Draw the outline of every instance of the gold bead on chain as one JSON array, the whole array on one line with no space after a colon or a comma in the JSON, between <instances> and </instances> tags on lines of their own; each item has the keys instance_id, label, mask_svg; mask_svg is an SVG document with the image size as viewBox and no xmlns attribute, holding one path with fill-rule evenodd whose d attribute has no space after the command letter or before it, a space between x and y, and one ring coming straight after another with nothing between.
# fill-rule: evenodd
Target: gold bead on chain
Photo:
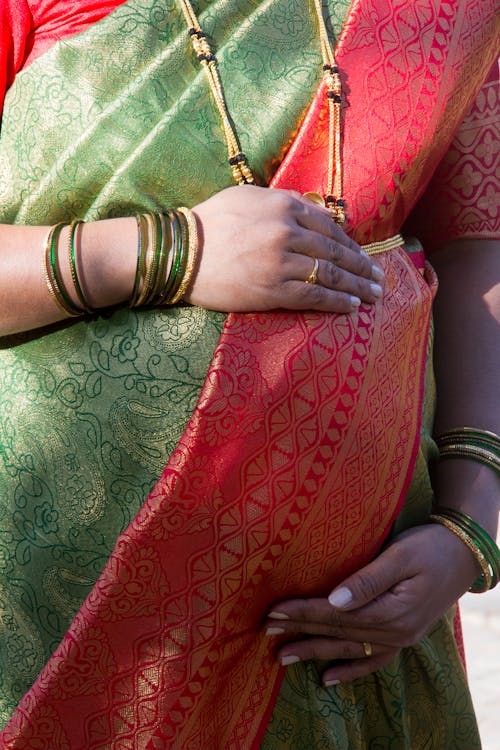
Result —
<instances>
[{"instance_id":1,"label":"gold bead on chain","mask_svg":"<svg viewBox=\"0 0 500 750\"><path fill-rule=\"evenodd\" d=\"M219 73L216 58L212 51L189 0L178 0L189 29L192 45L197 58L200 63L204 68L212 94L219 112L225 136L228 153L228 159L234 181L238 184L255 184L255 180L246 158L240 147L237 136L231 123Z\"/></svg>"},{"instance_id":2,"label":"gold bead on chain","mask_svg":"<svg viewBox=\"0 0 500 750\"><path fill-rule=\"evenodd\" d=\"M316 193L305 193L308 198L329 208L335 221L340 224L345 221L345 203L342 196L343 188L341 150L341 84L338 67L331 47L322 13L321 0L314 0L316 13L318 20L324 76L329 112L329 148L327 193L324 197ZM238 184L255 184L255 179L246 157L242 151L235 131L231 122L218 69L217 60L213 53L189 0L178 0L180 6L188 26L192 45L197 58L205 70L210 89L219 113L225 137L228 154L228 160L234 181Z\"/></svg>"}]
</instances>

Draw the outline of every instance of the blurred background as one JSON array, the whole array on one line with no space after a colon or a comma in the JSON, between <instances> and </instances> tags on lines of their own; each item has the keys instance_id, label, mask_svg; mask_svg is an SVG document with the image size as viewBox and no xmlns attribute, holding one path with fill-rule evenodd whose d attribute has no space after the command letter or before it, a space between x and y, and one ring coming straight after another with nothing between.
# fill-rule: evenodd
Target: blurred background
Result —
<instances>
[{"instance_id":1,"label":"blurred background","mask_svg":"<svg viewBox=\"0 0 500 750\"><path fill-rule=\"evenodd\" d=\"M500 750L500 583L493 591L483 594L467 594L460 600L468 675L477 715L484 750Z\"/></svg>"}]
</instances>

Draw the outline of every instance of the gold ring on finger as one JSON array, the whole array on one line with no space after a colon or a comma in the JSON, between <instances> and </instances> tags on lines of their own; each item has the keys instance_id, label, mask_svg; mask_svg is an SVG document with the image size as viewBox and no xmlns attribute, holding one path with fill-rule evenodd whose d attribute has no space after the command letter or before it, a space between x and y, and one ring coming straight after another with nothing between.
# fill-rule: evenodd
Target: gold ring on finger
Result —
<instances>
[{"instance_id":1,"label":"gold ring on finger","mask_svg":"<svg viewBox=\"0 0 500 750\"><path fill-rule=\"evenodd\" d=\"M363 642L362 644L364 652L365 657L369 657L372 656L372 646L370 642Z\"/></svg>"},{"instance_id":2,"label":"gold ring on finger","mask_svg":"<svg viewBox=\"0 0 500 750\"><path fill-rule=\"evenodd\" d=\"M318 258L314 258L314 265L312 271L305 281L305 283L310 284L316 284L318 279L318 276L319 262Z\"/></svg>"}]
</instances>

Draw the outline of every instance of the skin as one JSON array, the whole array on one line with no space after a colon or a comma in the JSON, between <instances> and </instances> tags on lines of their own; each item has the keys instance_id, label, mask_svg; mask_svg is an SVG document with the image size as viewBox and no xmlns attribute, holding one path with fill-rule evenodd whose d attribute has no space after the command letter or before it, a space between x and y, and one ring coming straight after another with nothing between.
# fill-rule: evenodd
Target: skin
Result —
<instances>
[{"instance_id":1,"label":"skin","mask_svg":"<svg viewBox=\"0 0 500 750\"><path fill-rule=\"evenodd\" d=\"M362 302L372 303L382 294L383 273L331 219L328 212L293 192L248 186L229 188L195 207L200 239L200 256L196 274L185 299L194 304L222 311L270 310L275 308L350 313ZM371 563L341 583L328 598L291 600L276 603L265 625L268 636L290 633L290 640L276 652L283 664L313 658L345 660L323 672L325 685L364 676L390 662L402 647L416 643L467 589L480 572L470 550L446 528L428 524L402 533ZM500 369L497 328L500 317L500 253L493 243L464 242L443 251L436 259L442 287L436 304L437 374L440 395L437 432L458 425L478 425L499 433L496 375ZM41 250L49 227L0 226L0 335L29 330L60 320L63 316L49 297L41 271ZM81 281L90 304L97 308L126 302L132 292L137 250L137 226L133 217L85 224L79 234L78 251ZM437 495L441 503L467 512L495 537L498 521L500 491L498 480L491 470L461 459L443 462L436 481ZM61 272L68 290L72 290L68 254L61 252ZM303 283L312 270L314 257L320 259L317 285ZM67 247L68 229L63 231L59 247ZM363 642L371 643L372 655L366 657Z\"/></svg>"},{"instance_id":2,"label":"skin","mask_svg":"<svg viewBox=\"0 0 500 750\"><path fill-rule=\"evenodd\" d=\"M220 311L263 311L279 308L347 313L356 309L360 302L372 303L382 295L382 272L332 220L328 211L304 199L299 193L248 186L236 186L222 191L196 207L201 247L197 272L184 299L193 304ZM61 320L64 316L48 295L42 272L42 249L49 227L0 225L0 335L29 330ZM131 297L137 256L137 226L134 218L120 218L84 224L77 236L77 254L82 287L91 306L99 308L126 302ZM68 253L60 250L61 273L65 286L77 305L78 300L73 291ZM316 256L319 260L318 285L303 283L312 270ZM69 228L61 233L59 248L67 248Z\"/></svg>"},{"instance_id":3,"label":"skin","mask_svg":"<svg viewBox=\"0 0 500 750\"><path fill-rule=\"evenodd\" d=\"M337 586L328 598L291 600L276 603L265 624L267 635L290 633L291 639L276 652L282 665L312 658L345 660L326 669L322 677L324 685L329 685L367 675L392 661L401 648L417 643L454 602L466 591L481 572L471 552L452 532L436 523L404 531L373 561ZM439 409L435 433L460 425L480 426L500 434L500 417L498 407L498 373L500 369L500 348L498 344L498 326L500 322L500 251L497 243L486 241L464 241L455 243L439 253L435 261L441 283L435 308L436 342L436 371ZM437 503L445 507L451 507L469 514L499 542L500 480L490 468L462 459L451 459L440 463L435 482ZM366 656L363 642L371 644L372 655Z\"/></svg>"}]
</instances>

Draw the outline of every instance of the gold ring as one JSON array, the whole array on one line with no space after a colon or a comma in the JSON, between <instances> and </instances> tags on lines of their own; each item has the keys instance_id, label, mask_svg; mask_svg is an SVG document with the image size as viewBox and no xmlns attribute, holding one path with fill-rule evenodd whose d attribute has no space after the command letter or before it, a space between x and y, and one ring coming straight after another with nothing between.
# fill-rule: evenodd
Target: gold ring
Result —
<instances>
[{"instance_id":1,"label":"gold ring","mask_svg":"<svg viewBox=\"0 0 500 750\"><path fill-rule=\"evenodd\" d=\"M372 646L370 642L363 642L362 644L364 652L365 657L369 657L372 656Z\"/></svg>"},{"instance_id":2,"label":"gold ring","mask_svg":"<svg viewBox=\"0 0 500 750\"><path fill-rule=\"evenodd\" d=\"M313 269L311 273L307 278L304 283L311 284L316 284L318 279L318 274L319 262L318 258L314 258L314 264Z\"/></svg>"}]
</instances>

